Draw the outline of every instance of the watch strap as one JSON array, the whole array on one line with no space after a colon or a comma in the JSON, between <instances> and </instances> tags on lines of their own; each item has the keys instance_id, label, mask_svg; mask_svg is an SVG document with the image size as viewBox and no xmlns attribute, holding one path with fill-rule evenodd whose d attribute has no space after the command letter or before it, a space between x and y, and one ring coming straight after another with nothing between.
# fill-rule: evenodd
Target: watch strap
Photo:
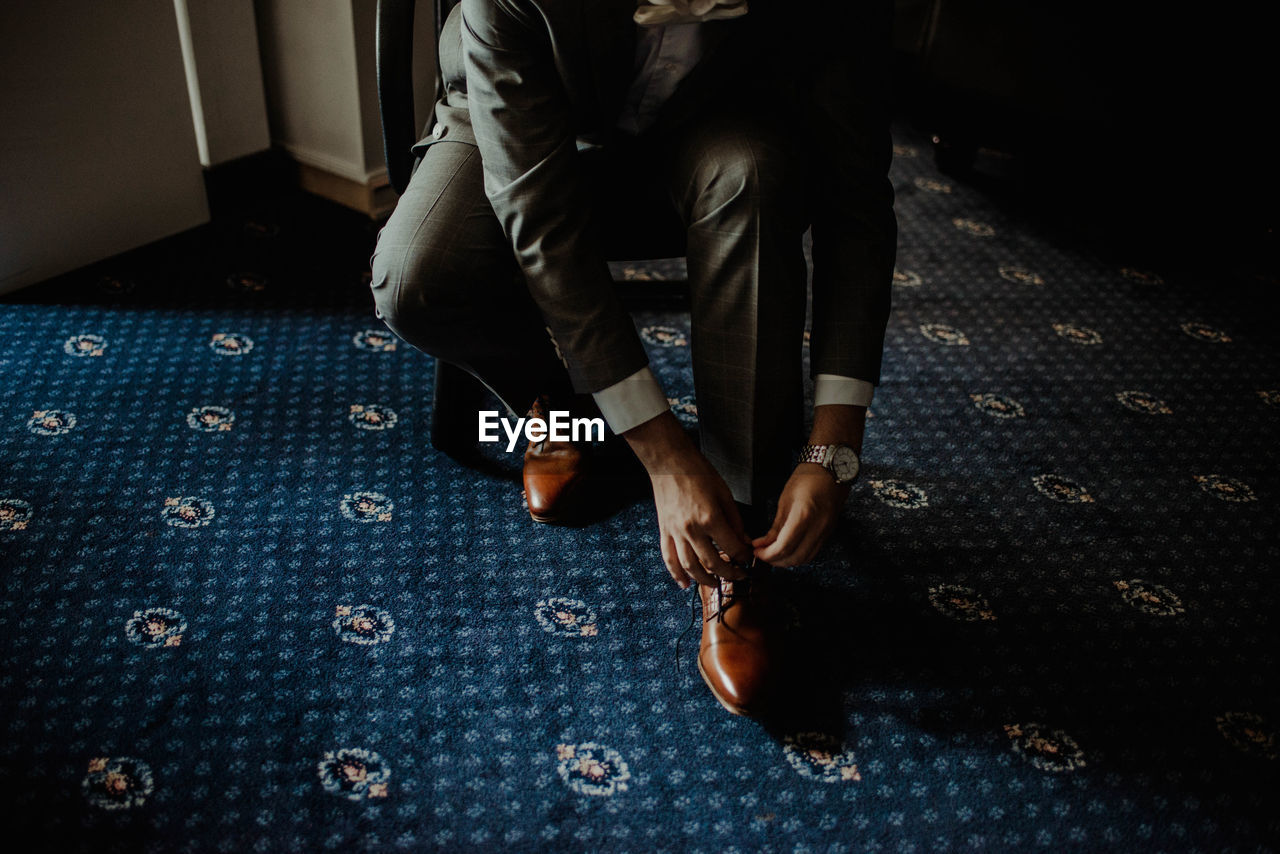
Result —
<instances>
[{"instance_id":1,"label":"watch strap","mask_svg":"<svg viewBox=\"0 0 1280 854\"><path fill-rule=\"evenodd\" d=\"M798 461L800 463L814 463L825 466L827 458L828 450L832 446L828 444L806 444L801 449Z\"/></svg>"},{"instance_id":2,"label":"watch strap","mask_svg":"<svg viewBox=\"0 0 1280 854\"><path fill-rule=\"evenodd\" d=\"M857 453L849 446L837 443L830 444L807 444L802 447L797 463L814 463L820 465L835 479L838 484L845 485L851 484L857 477L862 463ZM851 476L841 472L835 458L841 450L848 451L853 458L854 471Z\"/></svg>"}]
</instances>

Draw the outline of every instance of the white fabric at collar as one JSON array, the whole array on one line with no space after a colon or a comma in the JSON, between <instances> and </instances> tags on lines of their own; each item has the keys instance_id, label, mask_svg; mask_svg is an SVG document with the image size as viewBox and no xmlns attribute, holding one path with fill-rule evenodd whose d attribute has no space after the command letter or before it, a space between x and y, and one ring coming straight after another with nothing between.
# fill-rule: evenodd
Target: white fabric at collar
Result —
<instances>
[{"instance_id":1,"label":"white fabric at collar","mask_svg":"<svg viewBox=\"0 0 1280 854\"><path fill-rule=\"evenodd\" d=\"M734 18L747 14L748 9L746 0L641 0L634 15L634 21L641 26L650 26L671 24L694 23Z\"/></svg>"}]
</instances>

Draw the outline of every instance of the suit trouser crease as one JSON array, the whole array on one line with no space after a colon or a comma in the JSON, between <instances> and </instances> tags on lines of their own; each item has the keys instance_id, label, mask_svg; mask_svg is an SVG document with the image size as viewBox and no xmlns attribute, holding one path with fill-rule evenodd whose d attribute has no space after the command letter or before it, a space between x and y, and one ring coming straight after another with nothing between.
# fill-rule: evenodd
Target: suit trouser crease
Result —
<instances>
[{"instance_id":1,"label":"suit trouser crease","mask_svg":"<svg viewBox=\"0 0 1280 854\"><path fill-rule=\"evenodd\" d=\"M776 490L790 469L792 448L800 428L803 385L801 344L805 314L807 270L800 240L805 225L790 154L776 136L731 116L700 126L678 150L671 188L688 226L688 261L692 316L691 351L703 451L743 504L758 504Z\"/></svg>"}]
</instances>

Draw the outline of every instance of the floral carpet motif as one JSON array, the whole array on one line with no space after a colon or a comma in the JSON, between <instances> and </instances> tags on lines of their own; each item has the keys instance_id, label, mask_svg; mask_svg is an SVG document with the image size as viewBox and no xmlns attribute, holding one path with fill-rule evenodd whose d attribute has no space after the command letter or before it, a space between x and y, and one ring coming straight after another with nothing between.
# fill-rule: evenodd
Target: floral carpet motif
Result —
<instances>
[{"instance_id":1,"label":"floral carpet motif","mask_svg":"<svg viewBox=\"0 0 1280 854\"><path fill-rule=\"evenodd\" d=\"M1280 361L1272 321L1225 266L1207 277L1155 258L1098 250L989 198L973 183L935 171L924 139L899 133L893 170L901 234L883 373L867 426L864 468L835 537L814 565L766 573L785 603L790 709L763 723L727 715L699 680L688 643L676 655L691 603L662 569L652 505L638 498L583 529L534 525L520 501L519 456L494 452L486 469L464 468L430 446L434 362L391 334L374 316L367 267L376 229L354 214L297 196L270 200L188 242L135 253L9 296L0 313L0 783L9 833L57 852L350 851L1263 851L1275 843L1278 766L1274 567L1280 564ZM699 425L687 310L644 289L675 289L682 262L622 261L614 274L672 408L690 431Z\"/></svg>"}]
</instances>

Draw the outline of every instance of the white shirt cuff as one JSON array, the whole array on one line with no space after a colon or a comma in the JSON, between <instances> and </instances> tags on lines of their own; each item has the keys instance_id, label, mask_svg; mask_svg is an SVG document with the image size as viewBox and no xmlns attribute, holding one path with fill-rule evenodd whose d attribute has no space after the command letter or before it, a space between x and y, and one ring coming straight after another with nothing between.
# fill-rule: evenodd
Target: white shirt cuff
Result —
<instances>
[{"instance_id":1,"label":"white shirt cuff","mask_svg":"<svg viewBox=\"0 0 1280 854\"><path fill-rule=\"evenodd\" d=\"M867 407L871 404L875 387L869 381L828 374L818 374L815 378L814 406L831 405L851 405Z\"/></svg>"},{"instance_id":2,"label":"white shirt cuff","mask_svg":"<svg viewBox=\"0 0 1280 854\"><path fill-rule=\"evenodd\" d=\"M593 398L614 434L621 434L669 410L669 403L660 385L649 368L645 367L622 380L593 394Z\"/></svg>"}]
</instances>

